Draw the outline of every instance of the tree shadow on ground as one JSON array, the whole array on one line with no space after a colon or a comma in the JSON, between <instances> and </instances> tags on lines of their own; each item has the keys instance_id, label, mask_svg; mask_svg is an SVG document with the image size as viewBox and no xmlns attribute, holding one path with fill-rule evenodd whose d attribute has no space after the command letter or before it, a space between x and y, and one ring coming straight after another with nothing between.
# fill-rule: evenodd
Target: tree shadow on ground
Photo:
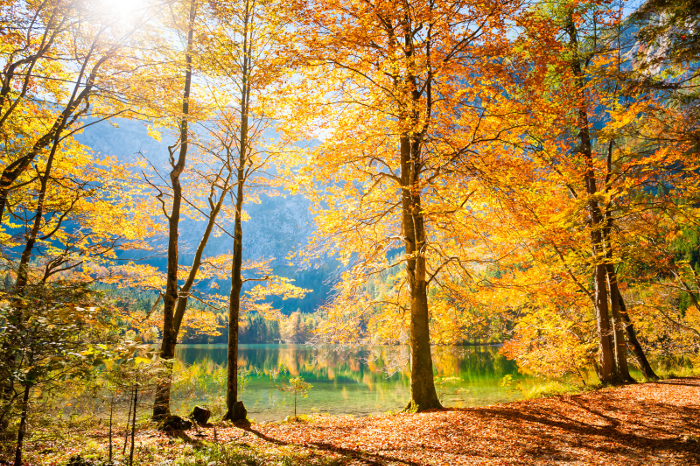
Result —
<instances>
[{"instance_id":1,"label":"tree shadow on ground","mask_svg":"<svg viewBox=\"0 0 700 466\"><path fill-rule=\"evenodd\" d=\"M350 460L359 460L363 461L368 465L383 465L388 462L399 463L411 466L421 466L421 463L417 463L409 460L372 453L355 450L336 446L330 443L315 442L303 443L286 442L270 437L250 426L240 428L242 428L247 431L268 442L281 446L287 446L312 447L319 450L339 454L345 456Z\"/></svg>"},{"instance_id":2,"label":"tree shadow on ground","mask_svg":"<svg viewBox=\"0 0 700 466\"><path fill-rule=\"evenodd\" d=\"M688 379L680 383L648 383L569 396L530 400L477 408L453 408L432 412L340 420L331 420L297 426L289 425L251 426L246 430L265 442L306 448L321 457L324 452L333 453L349 463L370 465L391 464L413 466L428 464L517 464L521 465L573 463L577 464L644 465L653 464L700 465L700 391L688 389L679 385L700 389L700 379Z\"/></svg>"},{"instance_id":3,"label":"tree shadow on ground","mask_svg":"<svg viewBox=\"0 0 700 466\"><path fill-rule=\"evenodd\" d=\"M700 443L687 435L692 430L700 430L700 407L681 407L645 400L637 406L624 407L622 395L616 394L603 401L598 397L590 399L585 396L560 397L558 408L548 409L536 405L532 407L520 404L495 406L484 409L470 410L468 415L481 418L482 422L499 424L505 430L511 430L523 425L530 427L537 434L530 435L521 432L522 454L540 459L547 457L551 459L574 461L578 458L571 451L587 451L597 455L604 454L613 457L625 457L632 461L638 461L645 456L652 459L661 454L681 455L690 464L700 464Z\"/></svg>"}]
</instances>

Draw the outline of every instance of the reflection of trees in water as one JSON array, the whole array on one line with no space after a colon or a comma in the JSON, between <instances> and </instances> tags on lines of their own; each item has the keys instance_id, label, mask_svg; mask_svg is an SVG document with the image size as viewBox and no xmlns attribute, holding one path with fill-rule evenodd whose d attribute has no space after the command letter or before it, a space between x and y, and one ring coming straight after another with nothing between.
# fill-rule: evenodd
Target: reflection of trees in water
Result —
<instances>
[{"instance_id":1,"label":"reflection of trees in water","mask_svg":"<svg viewBox=\"0 0 700 466\"><path fill-rule=\"evenodd\" d=\"M277 386L286 382L289 377L302 377L314 386L308 400L303 401L307 409L316 409L325 412L367 414L400 408L405 402L409 388L409 351L407 346L343 347L335 346L287 345L242 345L239 351L239 369L250 371L249 384L244 394L246 404L255 414L275 418L290 402L290 397L278 391ZM517 366L498 353L498 347L432 347L435 374L442 379L456 377L443 388L443 395L450 406L477 406L485 401L492 403L508 399L499 385L504 375L511 374L517 378ZM187 410L195 403L203 403L214 409L223 403L226 367L226 346L181 346L176 356L182 369L182 383L176 384L173 401L174 407Z\"/></svg>"},{"instance_id":2,"label":"reflection of trees in water","mask_svg":"<svg viewBox=\"0 0 700 466\"><path fill-rule=\"evenodd\" d=\"M258 371L258 376L267 378L278 373L304 377L307 381L337 381L354 382L369 386L387 383L408 382L410 354L407 345L388 346L352 347L297 345L243 346L239 351L239 367ZM517 365L498 353L498 348L477 346L473 347L432 347L435 374L442 377L455 376L467 381L483 380L510 374L517 374ZM183 346L176 356L188 365L212 364L226 366L226 348L201 346L188 347ZM203 369L205 374L211 369Z\"/></svg>"}]
</instances>

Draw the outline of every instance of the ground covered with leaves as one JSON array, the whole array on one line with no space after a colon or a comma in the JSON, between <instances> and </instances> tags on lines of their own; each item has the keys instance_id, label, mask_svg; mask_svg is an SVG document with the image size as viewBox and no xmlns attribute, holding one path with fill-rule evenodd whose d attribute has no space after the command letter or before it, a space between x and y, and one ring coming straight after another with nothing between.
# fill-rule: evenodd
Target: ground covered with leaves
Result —
<instances>
[{"instance_id":1,"label":"ground covered with leaves","mask_svg":"<svg viewBox=\"0 0 700 466\"><path fill-rule=\"evenodd\" d=\"M236 426L221 423L168 436L146 426L136 435L134 465L176 464L209 466L243 464L251 465L302 464L345 465L508 465L513 464L700 465L700 378L684 378L605 389L576 395L537 399L469 409L458 409L412 414L406 413L362 418L315 416L296 422L278 422ZM60 442L32 441L27 457L29 464L65 464L70 456L80 454L96 463L106 460L108 442L103 428L89 432L75 432ZM123 432L114 442L115 459L122 461Z\"/></svg>"}]
</instances>

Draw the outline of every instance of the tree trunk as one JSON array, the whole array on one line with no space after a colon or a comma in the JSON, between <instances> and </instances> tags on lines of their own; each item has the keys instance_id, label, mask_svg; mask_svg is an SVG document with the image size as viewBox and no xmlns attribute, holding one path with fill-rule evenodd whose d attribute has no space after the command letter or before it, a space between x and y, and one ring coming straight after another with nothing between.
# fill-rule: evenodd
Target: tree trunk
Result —
<instances>
[{"instance_id":1,"label":"tree trunk","mask_svg":"<svg viewBox=\"0 0 700 466\"><path fill-rule=\"evenodd\" d=\"M233 421L244 421L243 412L238 406L238 394L237 373L239 317L240 313L240 295L242 287L242 224L241 214L243 190L243 184L239 182L237 192L235 219L233 253L231 278L232 282L229 307L229 328L227 358L228 362L227 369L227 391L226 395L227 411L222 419ZM239 168L239 178L242 172Z\"/></svg>"},{"instance_id":2,"label":"tree trunk","mask_svg":"<svg viewBox=\"0 0 700 466\"><path fill-rule=\"evenodd\" d=\"M33 226L26 238L25 248L22 253L18 267L14 293L18 295L23 294L25 288L29 282L29 266L33 253L33 249L37 239L40 230L43 217L47 190L51 174L56 152L60 143L60 133L57 133L54 137L50 153L47 159L45 170L40 180L40 189L38 195Z\"/></svg>"},{"instance_id":3,"label":"tree trunk","mask_svg":"<svg viewBox=\"0 0 700 466\"><path fill-rule=\"evenodd\" d=\"M43 218L46 196L56 152L60 143L60 132L55 134L44 172L40 179L40 186L33 224L31 229L25 238L25 246L20 257L20 261L17 268L17 275L13 292L14 296L13 303L18 304L29 282L29 265L31 261ZM8 403L7 410L11 409L13 398L11 393L13 389L11 379L0 380L0 397ZM0 356L12 366L17 356L8 345L4 345L0 352ZM14 306L13 314L16 319L16 325L21 325L25 318L21 306ZM4 431L5 426L0 423L0 430Z\"/></svg>"},{"instance_id":4,"label":"tree trunk","mask_svg":"<svg viewBox=\"0 0 700 466\"><path fill-rule=\"evenodd\" d=\"M242 232L240 214L238 209L235 215L234 246L232 262L232 284L230 296L228 330L229 328L227 358L228 362L227 371L227 391L226 396L227 410L223 418L224 420L237 421L245 420L240 418L240 410L236 409L238 400L237 398L238 394L237 373L239 317L240 313L240 294L242 287L241 271L242 263ZM243 187L239 184L238 190L240 195ZM237 201L237 206L241 203Z\"/></svg>"},{"instance_id":5,"label":"tree trunk","mask_svg":"<svg viewBox=\"0 0 700 466\"><path fill-rule=\"evenodd\" d=\"M109 427L108 437L109 441L108 462L111 466L113 458L113 445L112 432L113 416L114 398L114 394L112 394L110 404Z\"/></svg>"},{"instance_id":6,"label":"tree trunk","mask_svg":"<svg viewBox=\"0 0 700 466\"><path fill-rule=\"evenodd\" d=\"M188 145L188 126L189 104L192 76L192 54L194 34L194 24L196 13L196 0L191 0L187 43L185 81L183 95L182 112L183 116L180 123L180 147L177 161L175 162L172 151L170 160L172 167L170 174L173 191L173 204L169 218L168 261L166 279L166 291L163 299L164 303L164 313L162 339L160 357L164 364L166 373L157 384L153 408L153 420L162 420L170 416L170 395L172 380L172 360L174 356L178 333L175 327L174 313L179 294L177 273L179 262L178 245L179 225L182 196L182 188L180 182L180 176L185 167Z\"/></svg>"},{"instance_id":7,"label":"tree trunk","mask_svg":"<svg viewBox=\"0 0 700 466\"><path fill-rule=\"evenodd\" d=\"M30 390L31 386L29 384L25 385L22 403L22 410L17 439L14 466L22 466L22 454L24 438L26 433Z\"/></svg>"},{"instance_id":8,"label":"tree trunk","mask_svg":"<svg viewBox=\"0 0 700 466\"><path fill-rule=\"evenodd\" d=\"M602 233L604 221L599 202L596 198L597 191L594 167L589 123L587 113L584 78L578 55L579 48L576 27L571 15L569 13L566 28L574 55L571 62L571 67L575 80L577 95L577 124L579 143L578 151L584 161L586 168L584 179L587 194L589 198L588 203L589 223L593 257L595 266L594 273L594 281L595 291L594 304L596 315L597 331L599 339L599 377L603 383L619 383L620 379L617 373L614 355L608 303L606 267L604 262L605 254Z\"/></svg>"},{"instance_id":9,"label":"tree trunk","mask_svg":"<svg viewBox=\"0 0 700 466\"><path fill-rule=\"evenodd\" d=\"M250 82L250 68L252 52L252 44L249 32L253 13L249 0L244 3L243 22L243 30L241 84L240 113L241 117L239 139L239 158L237 162L237 180L233 251L231 277L231 289L229 307L228 365L227 382L227 410L223 419L233 421L245 421L247 414L242 402L238 401L237 365L238 353L238 337L240 310L240 295L243 283L242 272L242 251L243 247L242 232L242 211L244 203L244 187L246 180L246 166L249 155L248 140L249 122Z\"/></svg>"},{"instance_id":10,"label":"tree trunk","mask_svg":"<svg viewBox=\"0 0 700 466\"><path fill-rule=\"evenodd\" d=\"M610 238L610 233L612 225L612 220L606 211L606 226L605 230L606 254L608 261L606 269L611 292L611 300L613 304L613 314L616 342L615 341L616 349L619 348L618 343L624 341L623 331L626 334L638 366L647 380L658 380L658 377L652 369L636 336L632 323L629 318L624 300L620 292L616 273L615 269L611 262L612 256L612 248ZM627 382L633 382L634 380L629 374L626 357L622 363L619 354L616 354L616 359L618 364L618 368L623 367L624 371L620 369L620 374Z\"/></svg>"},{"instance_id":11,"label":"tree trunk","mask_svg":"<svg viewBox=\"0 0 700 466\"><path fill-rule=\"evenodd\" d=\"M129 429L132 407L133 401L133 397L129 396L129 406L127 414L127 423L125 427L125 434L123 447L122 452L122 456L126 456L126 449L128 445L129 441ZM132 386L132 390L133 392L133 388Z\"/></svg>"},{"instance_id":12,"label":"tree trunk","mask_svg":"<svg viewBox=\"0 0 700 466\"><path fill-rule=\"evenodd\" d=\"M607 285L605 264L597 264L595 267L595 274L594 278L595 286L595 305L597 329L599 340L599 352L598 357L599 377L601 382L615 384L620 382L616 367L613 348L613 340L609 312L607 296Z\"/></svg>"},{"instance_id":13,"label":"tree trunk","mask_svg":"<svg viewBox=\"0 0 700 466\"><path fill-rule=\"evenodd\" d=\"M635 357L637 364L643 375L648 380L659 380L659 378L651 367L642 347L638 340L632 323L629 317L624 299L620 296L620 309L621 319L624 325L624 328L631 346L632 351Z\"/></svg>"},{"instance_id":14,"label":"tree trunk","mask_svg":"<svg viewBox=\"0 0 700 466\"><path fill-rule=\"evenodd\" d=\"M621 316L621 297L613 264L609 263L606 266L607 278L610 291L610 298L612 311L614 334L613 332L614 339L615 357L618 374L624 382L632 383L636 382L629 373L627 361L627 348L624 335L624 326Z\"/></svg>"},{"instance_id":15,"label":"tree trunk","mask_svg":"<svg viewBox=\"0 0 700 466\"><path fill-rule=\"evenodd\" d=\"M129 459L129 465L132 466L133 464L135 444L135 434L136 426L135 428L138 399L138 386L134 390L133 405L134 403L132 423L131 438L131 443Z\"/></svg>"},{"instance_id":16,"label":"tree trunk","mask_svg":"<svg viewBox=\"0 0 700 466\"><path fill-rule=\"evenodd\" d=\"M442 408L434 384L430 342L426 274L426 263L424 255L425 233L424 217L421 211L421 199L418 187L420 168L419 154L420 144L408 135L403 135L400 139L402 195L402 225L404 237L406 257L406 270L410 296L410 345L412 357L411 374L411 400L406 409L419 411Z\"/></svg>"}]
</instances>

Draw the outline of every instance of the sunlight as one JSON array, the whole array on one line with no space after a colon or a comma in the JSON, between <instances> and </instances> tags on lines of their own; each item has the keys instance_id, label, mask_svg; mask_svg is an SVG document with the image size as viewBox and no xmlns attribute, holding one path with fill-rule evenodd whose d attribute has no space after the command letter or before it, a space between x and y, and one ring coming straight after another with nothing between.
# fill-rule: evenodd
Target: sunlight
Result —
<instances>
[{"instance_id":1,"label":"sunlight","mask_svg":"<svg viewBox=\"0 0 700 466\"><path fill-rule=\"evenodd\" d=\"M125 20L133 20L137 13L147 8L147 3L142 0L99 0L100 9L105 13L116 16L120 19Z\"/></svg>"}]
</instances>

